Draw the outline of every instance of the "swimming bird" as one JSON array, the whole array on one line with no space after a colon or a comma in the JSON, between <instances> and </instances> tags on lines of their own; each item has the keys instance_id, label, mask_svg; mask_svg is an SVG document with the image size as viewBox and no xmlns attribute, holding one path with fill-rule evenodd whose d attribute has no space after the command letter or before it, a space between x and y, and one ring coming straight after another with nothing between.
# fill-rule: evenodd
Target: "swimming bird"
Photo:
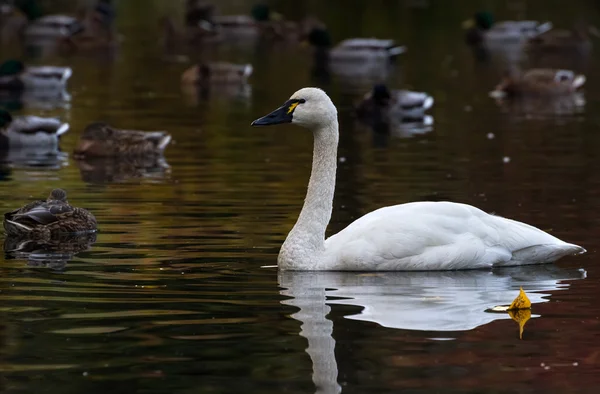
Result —
<instances>
[{"instance_id":1,"label":"swimming bird","mask_svg":"<svg viewBox=\"0 0 600 394\"><path fill-rule=\"evenodd\" d=\"M572 70L552 69L531 69L522 74L506 75L490 95L495 98L499 98L507 96L547 96L549 97L572 94L579 90L585 83L586 79L584 75L580 74L575 74Z\"/></svg>"},{"instance_id":2,"label":"swimming bird","mask_svg":"<svg viewBox=\"0 0 600 394\"><path fill-rule=\"evenodd\" d=\"M373 119L382 120L398 119L415 120L419 120L425 118L425 111L429 109L433 106L434 100L431 96L425 93L406 90L391 90L384 84L375 84L371 91L366 94L356 107L356 113L359 119L368 121Z\"/></svg>"},{"instance_id":3,"label":"swimming bird","mask_svg":"<svg viewBox=\"0 0 600 394\"><path fill-rule=\"evenodd\" d=\"M0 90L34 90L63 90L72 74L71 68L67 67L43 66L32 67L30 66L26 67L21 61L12 59L6 61L0 65Z\"/></svg>"},{"instance_id":4,"label":"swimming bird","mask_svg":"<svg viewBox=\"0 0 600 394\"><path fill-rule=\"evenodd\" d=\"M214 62L212 63L204 63L192 66L183 73L181 79L182 84L194 84L198 85L217 84L245 83L254 70L251 64L236 64L224 62Z\"/></svg>"},{"instance_id":5,"label":"swimming bird","mask_svg":"<svg viewBox=\"0 0 600 394\"><path fill-rule=\"evenodd\" d=\"M85 209L71 206L67 200L67 193L62 189L54 189L50 194L46 200L35 201L27 204L23 207L4 214L4 219L3 224L7 235L13 236L39 238L49 238L58 236L61 234L74 233L95 232L97 228L97 223L94 215Z\"/></svg>"},{"instance_id":6,"label":"swimming bird","mask_svg":"<svg viewBox=\"0 0 600 394\"><path fill-rule=\"evenodd\" d=\"M553 26L551 22L547 22L541 23L537 21L528 20L518 21L507 21L495 22L493 14L485 11L480 11L475 14L473 18L464 22L463 25L467 30L465 37L467 44L475 46L486 45L497 43L501 43L505 45L508 43L521 43L530 38L535 37L550 30Z\"/></svg>"},{"instance_id":7,"label":"swimming bird","mask_svg":"<svg viewBox=\"0 0 600 394\"><path fill-rule=\"evenodd\" d=\"M135 156L154 155L161 155L171 140L171 135L163 131L152 131L148 132L135 130L126 130L114 128L105 123L96 122L86 126L74 151L75 158L101 157Z\"/></svg>"},{"instance_id":8,"label":"swimming bird","mask_svg":"<svg viewBox=\"0 0 600 394\"><path fill-rule=\"evenodd\" d=\"M296 92L280 107L271 113L252 122L253 127L289 123L311 129L314 137L313 164L304 205L297 221L282 246L278 258L278 267L283 270L378 271L415 270L443 270L488 268L502 266L549 263L567 255L586 252L582 247L568 243L530 225L486 213L470 205L448 202L415 202L380 208L358 219L340 232L326 239L325 232L331 216L335 185L339 133L336 107L325 92L317 88L303 88Z\"/></svg>"},{"instance_id":9,"label":"swimming bird","mask_svg":"<svg viewBox=\"0 0 600 394\"><path fill-rule=\"evenodd\" d=\"M52 150L58 149L59 137L68 131L69 127L69 123L64 123L55 118L48 118L33 116L12 117L10 113L4 110L0 109L0 149L33 148L46 148Z\"/></svg>"}]
</instances>

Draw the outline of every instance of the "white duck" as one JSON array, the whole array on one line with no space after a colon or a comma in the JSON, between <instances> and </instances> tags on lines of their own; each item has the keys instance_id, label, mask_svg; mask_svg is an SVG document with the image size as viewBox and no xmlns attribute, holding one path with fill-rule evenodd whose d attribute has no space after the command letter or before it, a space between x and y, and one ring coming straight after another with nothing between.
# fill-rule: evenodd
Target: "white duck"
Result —
<instances>
[{"instance_id":1,"label":"white duck","mask_svg":"<svg viewBox=\"0 0 600 394\"><path fill-rule=\"evenodd\" d=\"M305 202L297 222L282 245L278 258L278 268L286 270L377 271L474 269L501 266L550 263L564 256L586 252L582 247L562 241L532 226L512 220L488 214L470 205L447 202L416 202L381 208L362 217L337 234L325 240L325 231L331 216L335 184L339 130L336 108L325 92L317 88L303 88L295 93L277 110L251 123L256 126L289 123L301 125L313 131L314 139L313 164Z\"/></svg>"}]
</instances>

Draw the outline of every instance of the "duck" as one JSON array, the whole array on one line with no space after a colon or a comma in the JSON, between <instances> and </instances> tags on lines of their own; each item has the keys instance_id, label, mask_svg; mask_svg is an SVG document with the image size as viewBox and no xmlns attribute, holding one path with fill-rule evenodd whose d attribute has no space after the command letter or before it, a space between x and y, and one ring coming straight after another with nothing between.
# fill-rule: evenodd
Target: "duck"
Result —
<instances>
[{"instance_id":1,"label":"duck","mask_svg":"<svg viewBox=\"0 0 600 394\"><path fill-rule=\"evenodd\" d=\"M183 85L199 85L222 84L241 84L246 83L248 78L253 73L253 68L251 64L238 64L223 62L214 62L210 63L203 63L192 66L183 72L181 79Z\"/></svg>"},{"instance_id":2,"label":"duck","mask_svg":"<svg viewBox=\"0 0 600 394\"><path fill-rule=\"evenodd\" d=\"M495 98L512 97L541 96L552 97L570 95L580 90L586 81L586 77L582 74L577 74L571 70L559 69L540 68L536 69L531 69L521 74L507 74L490 95Z\"/></svg>"},{"instance_id":3,"label":"duck","mask_svg":"<svg viewBox=\"0 0 600 394\"><path fill-rule=\"evenodd\" d=\"M63 90L72 74L72 69L68 67L44 66L26 66L19 60L12 59L0 64L0 90Z\"/></svg>"},{"instance_id":4,"label":"duck","mask_svg":"<svg viewBox=\"0 0 600 394\"><path fill-rule=\"evenodd\" d=\"M37 238L46 239L56 237L62 234L75 234L92 233L97 231L97 223L96 219L92 213L85 209L71 206L67 199L67 194L65 190L57 188L51 191L46 200L40 200L29 203L22 207L4 214L3 226L8 236L14 236L30 238Z\"/></svg>"},{"instance_id":5,"label":"duck","mask_svg":"<svg viewBox=\"0 0 600 394\"><path fill-rule=\"evenodd\" d=\"M322 24L315 23L305 36L305 41L313 47L313 61L312 74L320 79L328 80L331 73L345 80L348 85L360 85L361 89L367 84L387 79L390 73L392 62L397 56L406 52L406 46L397 45L393 39L363 38L350 38L342 41L336 45L332 45L332 40L328 29Z\"/></svg>"},{"instance_id":6,"label":"duck","mask_svg":"<svg viewBox=\"0 0 600 394\"><path fill-rule=\"evenodd\" d=\"M336 45L332 47L332 40L328 30L324 25L318 26L318 25L309 30L306 38L309 44L318 49L324 49L329 50L329 55L331 60L337 62L349 62L364 61L373 59L384 60L386 61L406 52L407 48L396 44L394 40L390 39L366 38L351 38L343 40Z\"/></svg>"},{"instance_id":7,"label":"duck","mask_svg":"<svg viewBox=\"0 0 600 394\"><path fill-rule=\"evenodd\" d=\"M329 271L386 271L488 269L493 267L548 263L553 262L562 257L586 252L581 246L565 242L531 225L487 213L470 205L453 202L413 202L380 208L363 216L338 233L326 239L325 232L331 217L335 186L339 132L337 109L327 94L321 88L301 88L274 111L253 121L250 126L266 126L291 123L311 130L314 138L313 161L306 197L297 222L287 236L279 252L277 265L280 270Z\"/></svg>"},{"instance_id":8,"label":"duck","mask_svg":"<svg viewBox=\"0 0 600 394\"><path fill-rule=\"evenodd\" d=\"M475 14L473 18L463 23L463 27L467 29L465 37L466 43L472 46L488 46L496 43L499 45L505 45L509 43L521 43L530 38L537 36L546 32L553 28L553 24L547 21L542 23L538 21L529 20L517 21L507 21L495 22L493 14L486 11L480 11Z\"/></svg>"},{"instance_id":9,"label":"duck","mask_svg":"<svg viewBox=\"0 0 600 394\"><path fill-rule=\"evenodd\" d=\"M359 119L366 120L377 118L407 120L422 120L425 116L425 111L429 109L433 106L434 101L433 97L425 93L406 90L391 90L384 84L376 84L363 98L358 104L355 111Z\"/></svg>"},{"instance_id":10,"label":"duck","mask_svg":"<svg viewBox=\"0 0 600 394\"><path fill-rule=\"evenodd\" d=\"M74 158L79 159L95 157L117 157L132 156L161 155L171 140L171 135L163 131L150 131L126 130L114 128L107 124L102 122L95 122L88 125L84 130L74 151Z\"/></svg>"},{"instance_id":11,"label":"duck","mask_svg":"<svg viewBox=\"0 0 600 394\"><path fill-rule=\"evenodd\" d=\"M56 118L50 118L35 116L30 116L12 117L8 111L0 109L0 150L23 148L42 148L52 150L58 150L59 138L69 130L69 124L63 122Z\"/></svg>"}]
</instances>

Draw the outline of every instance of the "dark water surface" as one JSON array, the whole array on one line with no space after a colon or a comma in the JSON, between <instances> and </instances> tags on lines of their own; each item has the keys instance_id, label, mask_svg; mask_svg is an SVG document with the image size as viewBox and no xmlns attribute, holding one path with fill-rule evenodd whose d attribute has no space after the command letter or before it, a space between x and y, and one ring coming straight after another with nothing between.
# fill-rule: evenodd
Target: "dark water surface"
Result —
<instances>
[{"instance_id":1,"label":"dark water surface","mask_svg":"<svg viewBox=\"0 0 600 394\"><path fill-rule=\"evenodd\" d=\"M309 51L295 47L223 49L218 59L251 62L255 69L248 98L217 91L205 99L183 94L178 77L189 64L164 61L157 42L156 21L163 13L181 11L178 3L120 0L118 24L125 41L114 57L31 58L31 62L69 65L75 70L69 86L72 99L68 108L17 112L61 116L72 128L60 145L70 154L84 125L100 119L122 128L167 129L174 138L163 163L78 163L68 156L49 168L8 164L1 173L0 208L4 212L47 194L52 187L65 187L73 204L89 208L97 217L100 229L94 246L49 255L42 246L30 246L34 253L8 254L0 261L0 391L31 393L328 393L548 393L596 393L600 385L600 287L597 249L600 224L600 58L598 51L581 67L588 77L585 109L558 115L499 106L487 94L499 79L501 67L476 62L462 41L461 21L485 3L499 18L548 19L568 28L579 17L600 25L600 8L595 1L531 2L361 1L350 7L346 1L273 2L284 14L314 12L327 22L337 40L354 35L391 37L410 48L399 60L392 78L393 84L431 93L435 98L433 131L407 139L398 134L377 134L354 125L350 109L357 95L337 79L324 86L340 110L341 132L338 184L330 233L336 232L364 213L381 206L426 199L442 199L470 203L490 212L528 222L589 250L586 255L566 258L554 265L489 271L425 273L280 273L260 266L276 264L277 250L299 214L310 169L312 135L291 126L251 129L248 123L280 105L295 89L317 83L311 79ZM508 315L484 312L492 306L510 303L522 285L534 304L521 341L519 327ZM249 3L226 1L222 11L244 11ZM3 49L0 60L11 56Z\"/></svg>"}]
</instances>

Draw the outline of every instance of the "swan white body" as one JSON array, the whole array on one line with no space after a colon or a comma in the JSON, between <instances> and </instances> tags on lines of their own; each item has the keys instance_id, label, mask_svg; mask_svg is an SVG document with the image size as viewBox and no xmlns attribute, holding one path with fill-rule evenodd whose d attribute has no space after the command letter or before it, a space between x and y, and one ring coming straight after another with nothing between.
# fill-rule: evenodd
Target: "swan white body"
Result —
<instances>
[{"instance_id":1,"label":"swan white body","mask_svg":"<svg viewBox=\"0 0 600 394\"><path fill-rule=\"evenodd\" d=\"M336 174L338 133L337 111L331 100L322 90L315 88L304 88L295 93L284 105L272 113L253 122L253 126L292 122L311 129L314 135L313 164L305 202L297 222L283 244L278 257L278 268L285 270L378 271L475 269L502 266L549 263L567 255L586 252L582 247L564 242L530 225L488 214L470 205L447 202L417 202L381 208L362 217L337 234L325 240L325 230L331 216Z\"/></svg>"}]
</instances>

